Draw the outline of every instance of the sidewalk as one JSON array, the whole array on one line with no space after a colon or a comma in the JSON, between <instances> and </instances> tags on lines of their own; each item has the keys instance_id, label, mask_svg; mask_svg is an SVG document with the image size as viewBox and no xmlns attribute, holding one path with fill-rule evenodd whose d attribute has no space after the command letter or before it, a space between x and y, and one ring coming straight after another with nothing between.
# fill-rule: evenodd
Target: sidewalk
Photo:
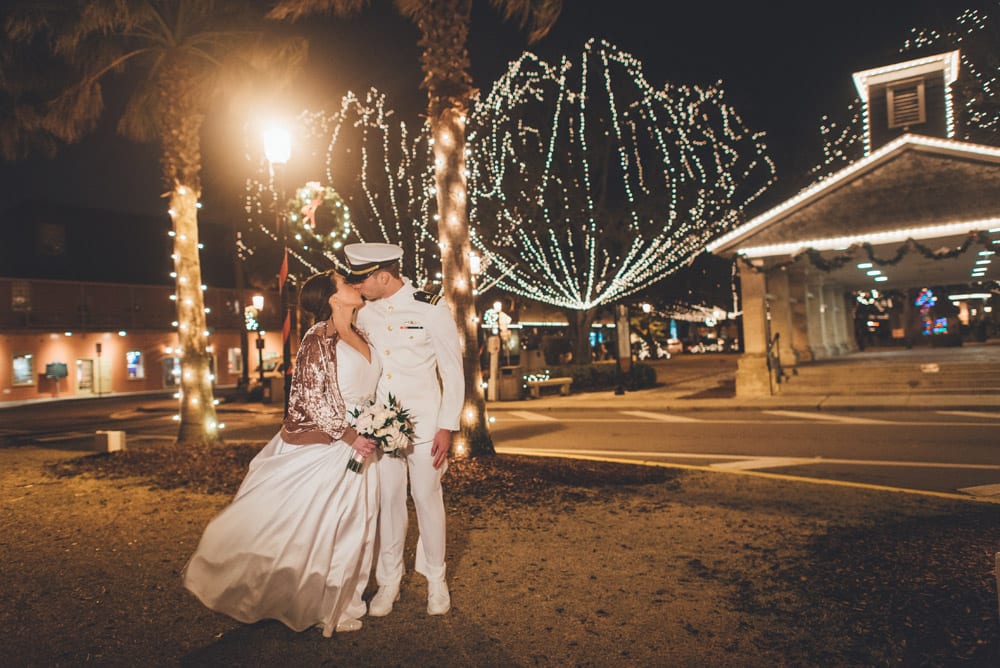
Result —
<instances>
[{"instance_id":1,"label":"sidewalk","mask_svg":"<svg viewBox=\"0 0 1000 668\"><path fill-rule=\"evenodd\" d=\"M567 396L545 395L538 399L487 402L487 411L616 410L703 411L770 410L861 411L868 410L933 410L1000 411L1000 395L954 394L907 394L854 396L832 395L800 396L777 396L755 399L723 398L688 398L689 392L669 387L660 387L628 392L618 396L612 391L574 393ZM279 420L283 407L279 404L263 404L256 402L230 402L216 406L219 413L235 412L271 414ZM149 412L175 412L177 408L175 399L145 402L138 410Z\"/></svg>"},{"instance_id":2,"label":"sidewalk","mask_svg":"<svg viewBox=\"0 0 1000 668\"><path fill-rule=\"evenodd\" d=\"M648 363L656 369L660 383L658 387L616 395L614 391L574 392L567 396L553 394L554 388L547 388L539 399L487 402L487 409L495 411L532 410L587 410L591 409L683 411L784 410L848 411L879 410L926 410L1000 411L1000 393L997 388L953 387L937 392L927 391L872 393L852 395L834 392L819 392L812 394L782 394L779 385L774 396L755 398L736 397L733 389L738 355L686 355L679 358ZM913 359L935 359L944 364L960 355L968 358L972 353L980 366L1000 369L1000 345L993 344L971 350L889 351L823 361L824 365L852 369L865 374L878 373L879 365L898 364L901 356ZM281 416L281 402L267 404L239 400L231 388L219 388L218 396L224 400L216 407L219 413L248 412ZM143 401L138 410L153 412L175 412L178 402L165 393L151 393L147 401ZM34 400L29 402L0 402L0 409L35 403L73 400L67 398Z\"/></svg>"},{"instance_id":3,"label":"sidewalk","mask_svg":"<svg viewBox=\"0 0 1000 668\"><path fill-rule=\"evenodd\" d=\"M760 398L689 398L698 391L667 386L615 395L613 391L578 393L567 396L543 396L538 399L488 402L488 410L583 410L592 409L689 411L718 410L814 410L837 411L886 410L974 410L1000 411L1000 394L950 393L920 393L852 396L832 394L801 396L782 395Z\"/></svg>"}]
</instances>

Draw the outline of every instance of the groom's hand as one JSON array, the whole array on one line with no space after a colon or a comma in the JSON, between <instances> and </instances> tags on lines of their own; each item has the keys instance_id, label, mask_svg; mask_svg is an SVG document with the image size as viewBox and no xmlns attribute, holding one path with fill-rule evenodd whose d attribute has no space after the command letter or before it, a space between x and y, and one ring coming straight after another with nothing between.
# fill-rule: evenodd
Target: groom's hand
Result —
<instances>
[{"instance_id":1,"label":"groom's hand","mask_svg":"<svg viewBox=\"0 0 1000 668\"><path fill-rule=\"evenodd\" d=\"M433 460L433 467L438 470L447 461L452 442L452 432L449 430L441 429L436 432L432 445L431 452Z\"/></svg>"}]
</instances>

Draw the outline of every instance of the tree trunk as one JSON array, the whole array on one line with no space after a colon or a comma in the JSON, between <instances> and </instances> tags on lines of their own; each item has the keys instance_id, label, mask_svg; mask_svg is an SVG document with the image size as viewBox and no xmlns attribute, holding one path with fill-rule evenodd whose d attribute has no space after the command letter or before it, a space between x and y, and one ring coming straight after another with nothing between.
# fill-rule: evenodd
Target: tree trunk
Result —
<instances>
[{"instance_id":1,"label":"tree trunk","mask_svg":"<svg viewBox=\"0 0 1000 668\"><path fill-rule=\"evenodd\" d=\"M197 207L198 194L190 187L178 183L170 194L170 207L173 212L174 250L176 281L178 335L181 351L181 380L180 422L177 439L178 444L219 441L212 385L212 374L206 338L206 327L198 245Z\"/></svg>"},{"instance_id":2,"label":"tree trunk","mask_svg":"<svg viewBox=\"0 0 1000 668\"><path fill-rule=\"evenodd\" d=\"M465 381L465 392L460 435L453 441L456 454L474 456L495 454L492 439L488 429L478 347L478 331L470 268L471 247L467 213L467 192L465 154L466 146L465 134L466 116L472 85L467 47L469 24L471 20L471 0L427 0L414 6L408 16L413 19L421 33L422 67L425 77L422 85L428 92L428 116L433 144L438 211L438 235L441 254L444 294L452 309L463 343L463 362Z\"/></svg>"},{"instance_id":3,"label":"tree trunk","mask_svg":"<svg viewBox=\"0 0 1000 668\"><path fill-rule=\"evenodd\" d=\"M597 314L597 307L585 311L577 310L570 310L566 311L568 322L568 332L571 348L573 364L588 364L591 360L590 331Z\"/></svg>"},{"instance_id":4,"label":"tree trunk","mask_svg":"<svg viewBox=\"0 0 1000 668\"><path fill-rule=\"evenodd\" d=\"M197 212L200 193L200 134L204 117L192 92L179 90L178 82L190 80L184 66L166 67L160 84L164 134L161 139L163 176L170 189L170 210L174 234L174 255L178 337L181 349L180 412L177 445L220 441L213 392L213 377L207 343L207 331L200 265Z\"/></svg>"},{"instance_id":5,"label":"tree trunk","mask_svg":"<svg viewBox=\"0 0 1000 668\"><path fill-rule=\"evenodd\" d=\"M478 342L478 325L472 288L470 265L471 246L468 225L466 203L465 150L465 119L463 111L448 107L431 120L431 131L434 138L435 174L439 220L439 239L441 250L444 293L452 309L463 340L463 365L465 377L465 398L461 423L461 432L454 445L459 454L476 456L496 454L487 425Z\"/></svg>"}]
</instances>

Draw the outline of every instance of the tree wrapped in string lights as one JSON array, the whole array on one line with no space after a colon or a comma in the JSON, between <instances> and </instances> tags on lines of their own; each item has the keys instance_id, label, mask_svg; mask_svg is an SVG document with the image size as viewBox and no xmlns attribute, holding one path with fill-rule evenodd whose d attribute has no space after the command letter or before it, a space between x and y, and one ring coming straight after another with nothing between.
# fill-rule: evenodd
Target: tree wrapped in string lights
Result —
<instances>
[{"instance_id":1,"label":"tree wrapped in string lights","mask_svg":"<svg viewBox=\"0 0 1000 668\"><path fill-rule=\"evenodd\" d=\"M911 37L905 41L899 50L901 54L918 52L928 54L959 49L961 66L951 92L955 101L956 139L995 146L1000 140L1000 25L995 18L977 9L966 9L956 16L953 24L942 29L928 28L911 28ZM811 176L823 178L865 156L863 108L860 99L856 98L841 116L824 115L820 128L823 154L819 163L810 170ZM994 9L1000 12L1000 3L995 3Z\"/></svg>"},{"instance_id":2,"label":"tree wrapped in string lights","mask_svg":"<svg viewBox=\"0 0 1000 668\"><path fill-rule=\"evenodd\" d=\"M322 177L298 187L292 200L285 204L291 225L288 241L293 273L311 273L343 265L340 250L345 243L381 241L398 244L405 250L401 270L419 286L432 282L439 276L438 242L429 230L435 214L432 161L425 129L414 132L388 108L385 95L372 88L362 97L350 92L343 96L336 111L308 111L300 115L296 123L304 157L294 171ZM246 257L277 241L267 215L271 190L267 182L266 161L249 151L254 173L247 181L246 208L252 233L242 252Z\"/></svg>"},{"instance_id":3,"label":"tree wrapped in string lights","mask_svg":"<svg viewBox=\"0 0 1000 668\"><path fill-rule=\"evenodd\" d=\"M504 290L568 310L576 360L589 359L587 335L599 307L616 302L671 274L702 251L706 242L741 222L744 209L774 181L774 166L767 155L762 133L750 131L725 99L720 84L707 88L668 85L656 89L646 80L640 61L605 41L588 40L577 62L564 58L553 66L526 52L476 105L469 125L471 217L474 224L474 242L487 260L485 270Z\"/></svg>"}]
</instances>

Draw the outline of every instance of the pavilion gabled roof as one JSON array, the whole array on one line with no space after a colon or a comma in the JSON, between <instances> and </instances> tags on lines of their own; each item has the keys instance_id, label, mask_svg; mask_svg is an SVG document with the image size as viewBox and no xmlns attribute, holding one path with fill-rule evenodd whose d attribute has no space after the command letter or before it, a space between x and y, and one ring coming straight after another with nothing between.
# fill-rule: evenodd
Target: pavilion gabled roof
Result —
<instances>
[{"instance_id":1,"label":"pavilion gabled roof","mask_svg":"<svg viewBox=\"0 0 1000 668\"><path fill-rule=\"evenodd\" d=\"M742 254L759 257L792 254L804 248L820 250L843 248L862 240L875 244L940 237L1000 227L1000 148L951 140L907 134L887 144L871 154L805 189L793 197L710 243L706 250L721 255Z\"/></svg>"}]
</instances>

